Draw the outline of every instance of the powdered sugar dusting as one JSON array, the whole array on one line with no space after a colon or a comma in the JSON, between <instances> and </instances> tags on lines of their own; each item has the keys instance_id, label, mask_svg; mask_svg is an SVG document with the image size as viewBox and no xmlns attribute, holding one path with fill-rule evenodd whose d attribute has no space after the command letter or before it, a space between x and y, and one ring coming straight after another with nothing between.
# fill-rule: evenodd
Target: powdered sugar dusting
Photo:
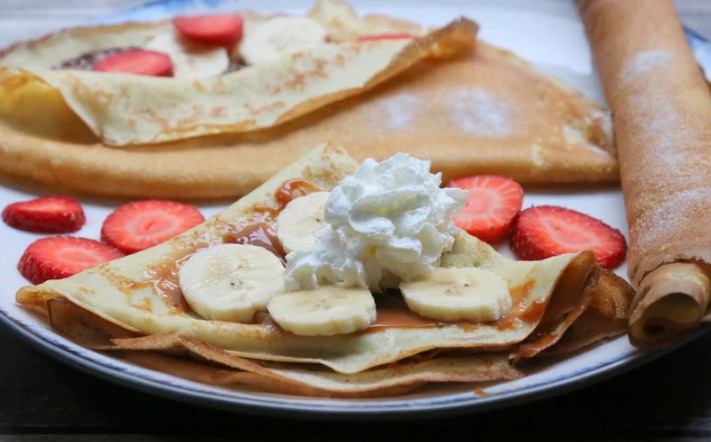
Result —
<instances>
[{"instance_id":1,"label":"powdered sugar dusting","mask_svg":"<svg viewBox=\"0 0 711 442\"><path fill-rule=\"evenodd\" d=\"M611 114L609 111L594 111L593 115L595 119L600 119L602 122L602 126L605 133L611 138L613 137L613 124Z\"/></svg>"},{"instance_id":2,"label":"powdered sugar dusting","mask_svg":"<svg viewBox=\"0 0 711 442\"><path fill-rule=\"evenodd\" d=\"M401 132L411 130L415 121L419 116L420 110L423 106L422 99L414 94L405 93L378 99L375 103L376 111L370 116L372 127L384 128L390 131Z\"/></svg>"},{"instance_id":3,"label":"powdered sugar dusting","mask_svg":"<svg viewBox=\"0 0 711 442\"><path fill-rule=\"evenodd\" d=\"M587 143L587 138L586 134L579 130L569 125L564 125L563 130L564 137L568 145L582 144Z\"/></svg>"},{"instance_id":4,"label":"powdered sugar dusting","mask_svg":"<svg viewBox=\"0 0 711 442\"><path fill-rule=\"evenodd\" d=\"M613 125L611 112L607 111L593 110L591 114L592 120L591 124L598 122L604 134L607 143L612 143L613 137Z\"/></svg>"},{"instance_id":5,"label":"powdered sugar dusting","mask_svg":"<svg viewBox=\"0 0 711 442\"><path fill-rule=\"evenodd\" d=\"M639 79L627 85L627 100L621 104L623 110L620 115L627 115L627 129L619 142L638 149L620 151L620 167L623 171L623 184L633 190L628 207L633 249L630 254L640 261L651 255L659 255L667 260L679 259L678 241L704 237L708 224L698 217L707 217L711 210L711 190L708 184L708 177L711 172L711 157L708 153L711 131L704 117L691 113L693 109L682 92L688 87L674 71L675 65L663 55L643 55L662 51L640 52L629 65L635 67L637 75L645 75L645 79ZM651 269L640 269L645 272Z\"/></svg>"},{"instance_id":6,"label":"powdered sugar dusting","mask_svg":"<svg viewBox=\"0 0 711 442\"><path fill-rule=\"evenodd\" d=\"M510 136L512 131L511 125L512 113L507 103L499 99L491 92L481 89L465 90L461 89L450 92L447 96L447 100L452 103L451 110L449 116L451 121L462 131L478 136L490 138L504 138Z\"/></svg>"},{"instance_id":7,"label":"powdered sugar dusting","mask_svg":"<svg viewBox=\"0 0 711 442\"><path fill-rule=\"evenodd\" d=\"M674 182L679 186L686 188L703 185L704 179L703 174L696 172L691 174L692 164L688 152L704 149L702 138L699 128L691 125L688 118L682 118L671 101L669 94L656 90L651 91L637 91L629 96L629 105L636 109L634 117L631 122L632 133L638 137L636 143L643 143L646 147L643 155L639 158L627 158L636 164L625 164L624 167L643 170L641 174L644 186L653 189L669 181L668 173L676 175Z\"/></svg>"},{"instance_id":8,"label":"powdered sugar dusting","mask_svg":"<svg viewBox=\"0 0 711 442\"><path fill-rule=\"evenodd\" d=\"M587 150L603 156L608 156L615 153L613 144L612 121L610 112L593 109L582 121L578 120L572 125L567 124L563 126L562 132L568 148L574 146L578 148L583 148Z\"/></svg>"},{"instance_id":9,"label":"powdered sugar dusting","mask_svg":"<svg viewBox=\"0 0 711 442\"><path fill-rule=\"evenodd\" d=\"M638 240L643 247L647 246L659 247L663 249L664 245L676 241L678 236L688 236L683 226L689 224L690 220L694 220L700 217L708 217L711 212L711 188L707 187L670 193L664 201L649 209L640 217L638 224L639 235ZM638 251L642 253L653 251L648 249Z\"/></svg>"},{"instance_id":10,"label":"powdered sugar dusting","mask_svg":"<svg viewBox=\"0 0 711 442\"><path fill-rule=\"evenodd\" d=\"M673 55L670 52L661 50L649 50L647 51L640 52L628 62L623 69L621 75L621 80L626 83L635 79L640 76L659 68L669 63L673 59Z\"/></svg>"},{"instance_id":11,"label":"powdered sugar dusting","mask_svg":"<svg viewBox=\"0 0 711 442\"><path fill-rule=\"evenodd\" d=\"M534 144L530 146L530 157L532 161L534 167L541 167L545 165L545 161L543 157L543 150L541 146Z\"/></svg>"}]
</instances>

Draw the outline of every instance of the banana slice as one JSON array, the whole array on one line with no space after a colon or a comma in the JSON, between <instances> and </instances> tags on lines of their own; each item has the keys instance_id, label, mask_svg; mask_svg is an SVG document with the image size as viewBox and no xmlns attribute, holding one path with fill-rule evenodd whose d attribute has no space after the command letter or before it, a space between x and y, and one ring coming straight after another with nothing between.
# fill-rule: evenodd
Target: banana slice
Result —
<instances>
[{"instance_id":1,"label":"banana slice","mask_svg":"<svg viewBox=\"0 0 711 442\"><path fill-rule=\"evenodd\" d=\"M488 322L497 320L503 317L512 308L512 300L506 281L494 273L486 270L475 268L438 268L425 280L402 283L400 287L404 300L412 311L424 317L449 322L463 321L474 322Z\"/></svg>"},{"instance_id":2,"label":"banana slice","mask_svg":"<svg viewBox=\"0 0 711 442\"><path fill-rule=\"evenodd\" d=\"M169 55L173 63L174 77L178 78L193 79L205 78L220 75L228 69L230 61L226 48L203 45L181 38L177 32L172 30L157 35L146 44L145 48L162 52Z\"/></svg>"},{"instance_id":3,"label":"banana slice","mask_svg":"<svg viewBox=\"0 0 711 442\"><path fill-rule=\"evenodd\" d=\"M250 65L268 63L285 56L323 44L326 40L326 29L314 20L306 17L297 17L286 16L273 18L257 25L252 32L245 34L240 46L240 52L244 60Z\"/></svg>"},{"instance_id":4,"label":"banana slice","mask_svg":"<svg viewBox=\"0 0 711 442\"><path fill-rule=\"evenodd\" d=\"M376 306L372 294L367 289L353 288L344 288L333 286L323 286L314 290L292 292L273 298L268 307L269 314L279 326L297 335L308 336L326 336L351 333L368 327L376 319Z\"/></svg>"},{"instance_id":5,"label":"banana slice","mask_svg":"<svg viewBox=\"0 0 711 442\"><path fill-rule=\"evenodd\" d=\"M197 251L179 270L179 283L186 301L194 311L204 318L235 322L250 322L256 311L265 311L270 300L275 296L285 292L285 270L280 260L273 254L260 246L236 244L222 244Z\"/></svg>"},{"instance_id":6,"label":"banana slice","mask_svg":"<svg viewBox=\"0 0 711 442\"><path fill-rule=\"evenodd\" d=\"M315 244L314 235L316 231L323 227L325 222L324 215L326 202L330 194L329 192L314 192L290 201L277 218L276 224L277 236L285 252L289 253L294 250L301 249L307 250L313 248Z\"/></svg>"}]
</instances>

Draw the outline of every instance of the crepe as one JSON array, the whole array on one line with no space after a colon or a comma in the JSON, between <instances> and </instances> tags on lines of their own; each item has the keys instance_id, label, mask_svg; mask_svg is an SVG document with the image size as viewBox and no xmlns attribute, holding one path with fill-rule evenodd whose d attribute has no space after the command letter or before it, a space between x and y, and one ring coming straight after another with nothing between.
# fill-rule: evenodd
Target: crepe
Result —
<instances>
[{"instance_id":1,"label":"crepe","mask_svg":"<svg viewBox=\"0 0 711 442\"><path fill-rule=\"evenodd\" d=\"M191 312L181 294L177 278L177 267L198 249L245 238L258 238L256 243L278 253L281 247L271 233L274 215L289 199L318 189L329 190L355 169L358 163L338 149L320 146L249 194L199 226L161 245L87 270L71 277L22 288L17 295L18 303L49 316L54 329L88 346L102 350L157 351L186 354L260 376L276 377L290 385L302 383L314 388L313 394L351 395L383 394L428 382L491 380L516 377L521 374L507 363L510 357L531 357L556 343L598 295L630 300L628 285L605 283L616 277L596 269L592 252L562 255L541 261L513 261L498 254L493 248L461 231L457 234L453 248L440 259L443 267L479 267L495 273L506 281L513 298L513 309L498 322L482 324L442 324L434 322L414 327L385 322L356 334L304 337L286 333L267 318L248 324L206 320ZM149 365L170 368L163 357L133 356ZM537 345L537 351L517 354L515 348L529 339ZM386 368L388 364L404 364L402 372ZM411 356L432 361L420 366ZM387 314L386 307L380 307L378 315ZM472 352L441 354L452 350ZM255 236L255 228L263 232Z\"/></svg>"},{"instance_id":2,"label":"crepe","mask_svg":"<svg viewBox=\"0 0 711 442\"><path fill-rule=\"evenodd\" d=\"M630 320L630 337L635 344L645 347L667 345L689 330L710 319L709 304L711 297L711 233L707 215L711 213L711 93L686 41L681 24L669 0L629 0L624 2L597 0L580 2L580 11L588 33L607 98L613 112L627 218L630 229L629 278L638 288Z\"/></svg>"},{"instance_id":3,"label":"crepe","mask_svg":"<svg viewBox=\"0 0 711 442\"><path fill-rule=\"evenodd\" d=\"M234 133L270 127L288 121L331 103L360 93L400 73L424 57L448 57L465 50L474 44L478 26L469 20L460 19L419 39L385 39L365 42L354 40L339 42L329 41L291 55L284 55L272 62L247 66L236 71L206 78L171 78L52 68L63 60L77 56L83 52L144 45L153 38L173 32L169 23L114 25L63 31L36 41L10 48L0 55L0 82L4 84L4 93L11 101L18 90L7 85L24 84L21 93L41 95L30 99L40 101L52 91L57 91L72 112L78 116L104 144L113 146L140 145L221 133ZM245 14L247 39L251 21L266 20L253 14ZM49 115L45 118L62 118L63 110L57 109L60 115ZM23 106L24 102L15 100L15 105ZM209 61L197 59L196 63Z\"/></svg>"},{"instance_id":4,"label":"crepe","mask_svg":"<svg viewBox=\"0 0 711 442\"><path fill-rule=\"evenodd\" d=\"M617 182L618 172L608 111L562 83L540 73L511 53L477 40L476 47L458 58L443 60L426 59L372 90L313 111L276 127L239 134L224 134L159 144L127 146L119 150L102 145L68 105L57 89L14 75L0 81L7 92L0 104L0 171L50 185L95 194L144 198L230 198L246 194L318 143L329 142L346 146L357 161L370 157L382 159L400 151L433 160L433 170L443 172L445 180L476 173L496 173L527 183ZM386 32L423 32L416 25L400 20L376 16L358 17L346 4L320 1L310 14L329 29L329 33L343 39Z\"/></svg>"}]
</instances>

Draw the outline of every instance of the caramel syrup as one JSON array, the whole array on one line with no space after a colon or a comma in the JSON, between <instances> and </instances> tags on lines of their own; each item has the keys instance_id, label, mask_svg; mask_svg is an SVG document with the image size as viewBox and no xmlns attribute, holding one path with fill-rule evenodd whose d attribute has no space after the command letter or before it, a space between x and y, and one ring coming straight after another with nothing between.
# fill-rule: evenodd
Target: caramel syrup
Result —
<instances>
[{"instance_id":1,"label":"caramel syrup","mask_svg":"<svg viewBox=\"0 0 711 442\"><path fill-rule=\"evenodd\" d=\"M123 287L127 290L138 290L150 285L161 297L173 313L183 313L190 310L180 290L178 270L182 264L200 249L213 245L223 243L250 244L263 247L276 255L285 264L285 254L277 238L274 225L276 218L288 203L293 199L321 189L306 180L288 180L274 192L275 206L254 206L247 218L233 224L228 223L217 217L210 220L210 229L218 233L218 238L211 238L213 232L208 233L206 238L198 236L186 241L179 249L169 257L152 266L147 270L149 277L142 281L132 281Z\"/></svg>"}]
</instances>

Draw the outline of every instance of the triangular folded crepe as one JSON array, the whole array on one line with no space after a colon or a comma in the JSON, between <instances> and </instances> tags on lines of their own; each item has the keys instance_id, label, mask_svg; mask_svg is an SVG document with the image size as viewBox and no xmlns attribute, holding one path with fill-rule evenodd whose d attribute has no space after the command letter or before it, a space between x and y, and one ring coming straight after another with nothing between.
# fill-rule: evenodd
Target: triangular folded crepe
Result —
<instances>
[{"instance_id":1,"label":"triangular folded crepe","mask_svg":"<svg viewBox=\"0 0 711 442\"><path fill-rule=\"evenodd\" d=\"M358 161L370 156L380 160L398 151L433 160L433 170L443 172L445 179L476 173L497 173L528 183L617 182L618 172L608 113L602 107L557 81L542 74L512 54L478 40L475 48L455 59L426 59L369 91L349 98L330 96L340 101L315 110L277 126L244 133L215 135L159 144L127 146L119 150L105 146L74 112L60 92L46 84L7 70L0 78L0 171L85 192L115 196L174 198L225 198L246 194L318 143L329 142L346 146ZM327 27L334 38L349 40L358 36L388 32L422 33L419 27L407 22L379 16L358 17L346 4L330 1L319 2L310 15Z\"/></svg>"},{"instance_id":2,"label":"triangular folded crepe","mask_svg":"<svg viewBox=\"0 0 711 442\"><path fill-rule=\"evenodd\" d=\"M37 93L33 100L41 101L52 91L57 91L74 114L78 116L104 144L114 146L141 145L222 133L235 133L271 127L311 112L326 105L363 92L405 70L425 57L446 57L464 51L474 45L478 26L469 20L461 19L419 38L366 41L329 42L268 63L254 65L220 75L199 79L158 77L52 68L64 59L78 56L78 47L93 51L106 50L112 47L129 47L141 40L172 31L168 23L116 25L61 32L47 38L11 49L0 55L0 80L9 99L18 93ZM63 109L54 109L57 114L48 118L62 118ZM21 91L9 86L23 84ZM99 39L95 34L109 34Z\"/></svg>"},{"instance_id":3,"label":"triangular folded crepe","mask_svg":"<svg viewBox=\"0 0 711 442\"><path fill-rule=\"evenodd\" d=\"M467 381L509 378L520 375L505 361L534 356L556 343L593 302L617 304L616 312L625 312L631 296L629 285L609 273L596 269L592 252L563 255L541 261L516 261L503 257L488 245L462 232L457 235L453 249L441 257L443 267L478 267L494 272L505 280L512 295L513 309L496 323L462 324L433 323L415 327L393 325L374 327L363 332L336 336L304 337L284 332L267 318L250 324L205 320L189 309L180 291L177 275L178 265L197 250L227 242L253 241L269 250L278 251L282 248L273 234L275 214L290 199L317 189L330 190L359 164L340 150L321 146L273 177L262 186L199 226L161 245L87 270L72 277L23 288L17 293L17 301L23 305L49 315L55 329L94 348L139 351L164 351L189 353L222 365L313 387L321 394L384 394L396 387L413 386L430 381ZM602 325L613 325L606 334L620 334L625 328L602 308ZM399 375L397 371L379 367L394 363L409 367ZM410 358L415 356L432 359L423 366ZM574 341L588 343L585 335L575 337ZM99 338L93 337L97 329L106 330ZM490 371L487 367L492 363L503 368ZM361 386L354 390L344 387L355 383ZM387 307L379 307L379 315L386 314ZM455 350L464 354L436 354ZM92 321L103 325L95 327L86 327ZM71 306L68 314L65 299Z\"/></svg>"}]
</instances>

